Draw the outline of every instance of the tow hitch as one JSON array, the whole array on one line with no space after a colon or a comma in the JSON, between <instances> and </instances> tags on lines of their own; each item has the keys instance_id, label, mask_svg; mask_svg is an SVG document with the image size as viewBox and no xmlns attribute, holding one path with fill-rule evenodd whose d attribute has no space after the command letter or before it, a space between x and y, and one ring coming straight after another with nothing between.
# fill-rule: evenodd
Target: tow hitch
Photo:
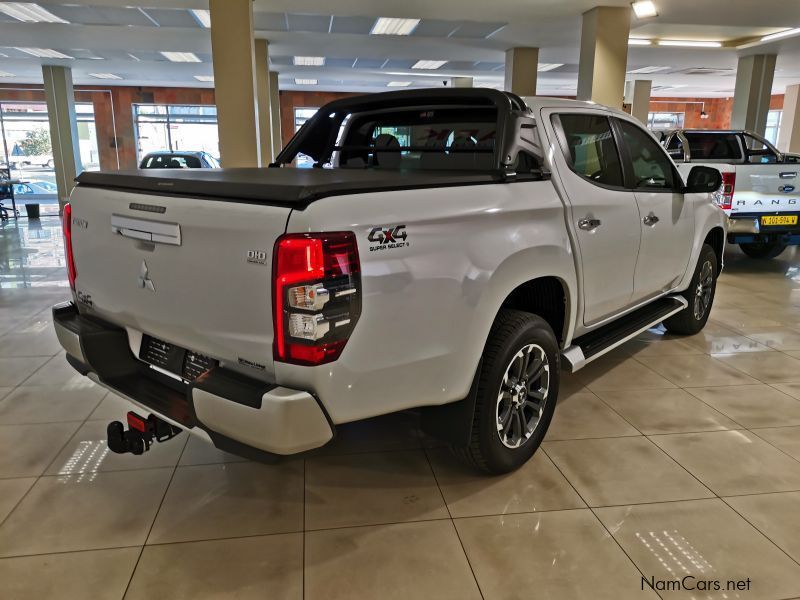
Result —
<instances>
[{"instance_id":1,"label":"tow hitch","mask_svg":"<svg viewBox=\"0 0 800 600\"><path fill-rule=\"evenodd\" d=\"M178 435L182 430L151 414L146 418L142 417L131 410L127 415L127 423L129 428L126 432L123 424L117 421L110 422L107 428L108 446L111 451L120 454L131 453L135 455L140 455L149 450L154 440L158 442L164 442Z\"/></svg>"}]
</instances>

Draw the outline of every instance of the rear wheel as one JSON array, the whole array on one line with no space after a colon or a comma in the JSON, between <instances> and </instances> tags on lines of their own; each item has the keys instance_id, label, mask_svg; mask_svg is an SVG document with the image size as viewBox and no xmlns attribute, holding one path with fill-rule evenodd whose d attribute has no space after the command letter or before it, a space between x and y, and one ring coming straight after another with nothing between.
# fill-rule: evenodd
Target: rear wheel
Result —
<instances>
[{"instance_id":1,"label":"rear wheel","mask_svg":"<svg viewBox=\"0 0 800 600\"><path fill-rule=\"evenodd\" d=\"M520 311L503 309L495 320L484 352L480 374L470 442L467 447L454 449L459 455L476 468L494 474L509 472L521 466L533 455L543 439L553 415L557 398L559 382L559 355L556 337L547 322L538 316Z\"/></svg>"},{"instance_id":2,"label":"rear wheel","mask_svg":"<svg viewBox=\"0 0 800 600\"><path fill-rule=\"evenodd\" d=\"M739 245L744 254L751 258L758 259L771 259L777 257L786 249L787 245L774 242L757 242L755 243L741 243Z\"/></svg>"},{"instance_id":3,"label":"rear wheel","mask_svg":"<svg viewBox=\"0 0 800 600\"><path fill-rule=\"evenodd\" d=\"M703 329L709 317L713 302L718 272L718 263L716 253L710 245L704 243L689 288L682 294L689 304L686 309L666 319L664 325L668 332L686 335L694 335Z\"/></svg>"}]
</instances>

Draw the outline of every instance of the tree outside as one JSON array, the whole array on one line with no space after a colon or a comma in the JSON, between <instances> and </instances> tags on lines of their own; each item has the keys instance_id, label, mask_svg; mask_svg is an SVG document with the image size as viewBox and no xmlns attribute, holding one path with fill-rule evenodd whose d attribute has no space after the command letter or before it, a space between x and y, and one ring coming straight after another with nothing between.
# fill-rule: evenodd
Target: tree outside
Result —
<instances>
[{"instance_id":1,"label":"tree outside","mask_svg":"<svg viewBox=\"0 0 800 600\"><path fill-rule=\"evenodd\" d=\"M45 129L38 129L28 131L25 138L18 143L26 156L33 156L48 155L52 154L52 147L49 132Z\"/></svg>"}]
</instances>

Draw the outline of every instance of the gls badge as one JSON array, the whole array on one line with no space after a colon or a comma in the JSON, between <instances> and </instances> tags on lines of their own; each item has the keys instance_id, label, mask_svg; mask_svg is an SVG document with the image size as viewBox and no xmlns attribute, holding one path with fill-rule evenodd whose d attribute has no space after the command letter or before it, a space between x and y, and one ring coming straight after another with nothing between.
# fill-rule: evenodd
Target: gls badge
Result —
<instances>
[{"instance_id":1,"label":"gls badge","mask_svg":"<svg viewBox=\"0 0 800 600\"><path fill-rule=\"evenodd\" d=\"M403 248L409 246L409 242L407 241L408 235L405 229L406 225L397 225L395 226L378 226L373 228L368 235L368 240L376 245L370 246L370 251L375 251L387 249Z\"/></svg>"}]
</instances>

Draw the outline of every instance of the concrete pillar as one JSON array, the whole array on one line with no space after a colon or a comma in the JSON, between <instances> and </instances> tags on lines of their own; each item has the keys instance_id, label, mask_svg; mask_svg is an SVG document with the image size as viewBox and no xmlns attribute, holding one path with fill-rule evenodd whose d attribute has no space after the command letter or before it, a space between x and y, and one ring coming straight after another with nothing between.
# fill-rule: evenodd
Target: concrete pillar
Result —
<instances>
[{"instance_id":1,"label":"concrete pillar","mask_svg":"<svg viewBox=\"0 0 800 600\"><path fill-rule=\"evenodd\" d=\"M272 133L272 141L273 155L275 158L283 147L283 142L281 132L281 114L279 90L279 80L277 72L273 71L269 72L270 90L270 98Z\"/></svg>"},{"instance_id":2,"label":"concrete pillar","mask_svg":"<svg viewBox=\"0 0 800 600\"><path fill-rule=\"evenodd\" d=\"M767 114L769 110L776 59L776 55L751 55L740 57L738 61L731 125L733 129L746 129L764 135L766 128Z\"/></svg>"},{"instance_id":3,"label":"concrete pillar","mask_svg":"<svg viewBox=\"0 0 800 600\"><path fill-rule=\"evenodd\" d=\"M269 68L268 41L263 39L255 39L256 88L256 93L258 112L260 159L260 165L266 167L273 161L271 113L270 79Z\"/></svg>"},{"instance_id":4,"label":"concrete pillar","mask_svg":"<svg viewBox=\"0 0 800 600\"><path fill-rule=\"evenodd\" d=\"M791 85L786 88L780 126L777 146L781 152L785 152L800 153L800 84Z\"/></svg>"},{"instance_id":5,"label":"concrete pillar","mask_svg":"<svg viewBox=\"0 0 800 600\"><path fill-rule=\"evenodd\" d=\"M631 11L629 7L612 7L600 6L583 13L577 98L581 100L587 100L621 109L623 103L630 25L630 15Z\"/></svg>"},{"instance_id":6,"label":"concrete pillar","mask_svg":"<svg viewBox=\"0 0 800 600\"><path fill-rule=\"evenodd\" d=\"M536 96L538 70L539 48L518 47L507 50L505 60L505 76L504 89L519 96Z\"/></svg>"},{"instance_id":7,"label":"concrete pillar","mask_svg":"<svg viewBox=\"0 0 800 600\"><path fill-rule=\"evenodd\" d=\"M625 89L625 103L631 105L631 115L638 119L645 125L647 125L649 113L652 80L634 80L626 82Z\"/></svg>"},{"instance_id":8,"label":"concrete pillar","mask_svg":"<svg viewBox=\"0 0 800 600\"><path fill-rule=\"evenodd\" d=\"M474 85L473 77L452 77L451 80L451 87L458 88L472 88Z\"/></svg>"},{"instance_id":9,"label":"concrete pillar","mask_svg":"<svg viewBox=\"0 0 800 600\"><path fill-rule=\"evenodd\" d=\"M71 67L43 65L42 69L55 171L60 213L74 186L74 178L83 171L81 162Z\"/></svg>"},{"instance_id":10,"label":"concrete pillar","mask_svg":"<svg viewBox=\"0 0 800 600\"><path fill-rule=\"evenodd\" d=\"M257 167L260 163L258 109L256 101L256 89L252 0L209 0L212 50L221 161L223 167Z\"/></svg>"}]
</instances>

